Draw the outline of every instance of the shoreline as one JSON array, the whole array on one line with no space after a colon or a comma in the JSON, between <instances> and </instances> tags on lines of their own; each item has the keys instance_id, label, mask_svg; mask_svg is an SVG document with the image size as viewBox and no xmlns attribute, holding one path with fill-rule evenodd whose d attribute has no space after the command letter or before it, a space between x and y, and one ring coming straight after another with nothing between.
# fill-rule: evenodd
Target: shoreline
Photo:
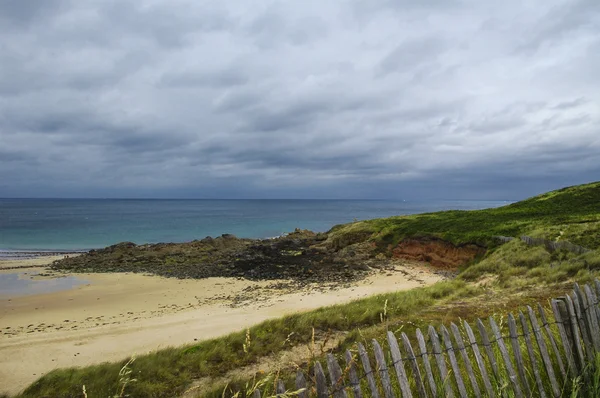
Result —
<instances>
[{"instance_id":1,"label":"shoreline","mask_svg":"<svg viewBox=\"0 0 600 398\"><path fill-rule=\"evenodd\" d=\"M17 270L23 269L27 269L36 268L45 269L50 266L53 261L59 260L64 258L65 254L51 254L53 255L31 257L27 258L8 258L0 257L0 273Z\"/></svg>"},{"instance_id":2,"label":"shoreline","mask_svg":"<svg viewBox=\"0 0 600 398\"><path fill-rule=\"evenodd\" d=\"M24 250L14 250L0 249L0 268L8 268L2 264L6 261L14 261L34 259L40 259L40 261L45 262L50 257L57 257L56 259L62 258L65 256L79 255L90 252L88 250L30 250L32 251Z\"/></svg>"},{"instance_id":3,"label":"shoreline","mask_svg":"<svg viewBox=\"0 0 600 398\"><path fill-rule=\"evenodd\" d=\"M298 289L290 280L251 281L246 279L226 277L186 280L130 273L58 273L57 276L74 276L86 280L87 284L59 292L0 298L0 384L8 394L16 394L44 374L56 368L91 365L107 361L117 361L135 354L142 354L171 346L180 346L242 330L260 322L288 314L346 302L376 294L427 286L445 278L420 264L408 262L398 262L393 269L375 270L363 280L340 283L312 283ZM40 264L43 258L23 264L33 270L48 271ZM5 265L6 261L0 261L0 268Z\"/></svg>"}]
</instances>

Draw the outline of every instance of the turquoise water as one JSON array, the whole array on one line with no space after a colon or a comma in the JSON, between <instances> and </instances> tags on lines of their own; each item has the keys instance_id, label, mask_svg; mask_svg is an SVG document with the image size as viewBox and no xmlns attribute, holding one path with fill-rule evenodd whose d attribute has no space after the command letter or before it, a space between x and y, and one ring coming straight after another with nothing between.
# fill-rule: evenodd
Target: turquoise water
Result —
<instances>
[{"instance_id":1,"label":"turquoise water","mask_svg":"<svg viewBox=\"0 0 600 398\"><path fill-rule=\"evenodd\" d=\"M419 202L360 200L91 200L69 199L0 199L0 257L14 256L14 251L27 251L46 250L52 251L73 250L86 250L103 247L123 241L131 241L136 243L181 242L229 233L241 237L257 238L274 237L298 228L320 231L326 231L337 224L358 220L452 209L468 210L501 206L509 203L504 201L427 201Z\"/></svg>"}]
</instances>

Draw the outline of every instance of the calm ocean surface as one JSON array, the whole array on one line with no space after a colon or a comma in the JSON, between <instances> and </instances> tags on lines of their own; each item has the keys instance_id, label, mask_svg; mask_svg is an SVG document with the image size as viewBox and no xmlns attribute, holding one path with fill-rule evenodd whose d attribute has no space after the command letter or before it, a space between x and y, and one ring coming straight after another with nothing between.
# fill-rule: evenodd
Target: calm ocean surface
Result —
<instances>
[{"instance_id":1,"label":"calm ocean surface","mask_svg":"<svg viewBox=\"0 0 600 398\"><path fill-rule=\"evenodd\" d=\"M132 241L136 243L181 242L229 233L241 237L257 238L274 237L298 228L320 231L326 231L334 225L358 220L452 209L468 210L501 206L510 203L505 201L423 201L419 202L358 200L92 200L70 199L0 199L0 257L6 257L15 251L36 251L85 250L107 246L122 241Z\"/></svg>"}]
</instances>

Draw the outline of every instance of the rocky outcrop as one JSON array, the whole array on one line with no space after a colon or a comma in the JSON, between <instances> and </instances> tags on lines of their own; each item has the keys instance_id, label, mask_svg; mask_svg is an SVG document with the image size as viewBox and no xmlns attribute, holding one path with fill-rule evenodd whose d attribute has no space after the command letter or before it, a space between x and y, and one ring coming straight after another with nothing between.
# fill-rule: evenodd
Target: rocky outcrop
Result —
<instances>
[{"instance_id":1,"label":"rocky outcrop","mask_svg":"<svg viewBox=\"0 0 600 398\"><path fill-rule=\"evenodd\" d=\"M486 252L485 248L472 244L456 246L448 242L434 238L422 239L404 239L397 246L384 251L375 242L370 240L371 234L366 231L357 231L349 235L330 236L322 233L318 234L304 230L296 230L292 233L273 239L241 239L229 234L214 238L209 237L184 243L164 243L137 245L131 242L124 242L75 257L66 258L53 263L52 268L59 270L81 272L128 272L149 273L163 276L180 278L241 277L254 280L285 279L306 282L339 282L362 278L373 268L383 268L396 258L424 261L441 270L455 271L458 266L468 263Z\"/></svg>"},{"instance_id":2,"label":"rocky outcrop","mask_svg":"<svg viewBox=\"0 0 600 398\"><path fill-rule=\"evenodd\" d=\"M444 269L455 269L462 265L469 263L486 252L486 248L473 244L455 245L449 242L439 239L425 238L423 239L406 239L400 242L392 251L392 257L427 262L434 267Z\"/></svg>"},{"instance_id":3,"label":"rocky outcrop","mask_svg":"<svg viewBox=\"0 0 600 398\"><path fill-rule=\"evenodd\" d=\"M345 256L338 256L335 250L317 246L326 237L306 230L296 230L290 234L273 239L241 239L231 235L225 235L215 238L206 238L185 243L164 243L139 245L129 242L125 242L79 256L60 260L53 263L52 269L79 272L130 272L149 273L164 276L182 278L232 277L241 277L254 280L287 279L302 281L331 282L345 281L363 277L366 269L355 262L344 261L344 257L355 257L353 252Z\"/></svg>"}]
</instances>

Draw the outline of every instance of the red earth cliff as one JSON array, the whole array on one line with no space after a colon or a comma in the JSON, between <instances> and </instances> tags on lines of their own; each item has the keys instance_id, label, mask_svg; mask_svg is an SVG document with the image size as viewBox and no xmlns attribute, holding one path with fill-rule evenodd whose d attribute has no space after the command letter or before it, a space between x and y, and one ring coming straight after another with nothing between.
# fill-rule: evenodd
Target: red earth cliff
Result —
<instances>
[{"instance_id":1,"label":"red earth cliff","mask_svg":"<svg viewBox=\"0 0 600 398\"><path fill-rule=\"evenodd\" d=\"M486 249L480 246L473 244L468 244L456 246L449 242L437 239L407 239L399 243L392 251L393 257L427 262L435 267L445 269L454 269L475 259L476 257L485 253Z\"/></svg>"}]
</instances>

